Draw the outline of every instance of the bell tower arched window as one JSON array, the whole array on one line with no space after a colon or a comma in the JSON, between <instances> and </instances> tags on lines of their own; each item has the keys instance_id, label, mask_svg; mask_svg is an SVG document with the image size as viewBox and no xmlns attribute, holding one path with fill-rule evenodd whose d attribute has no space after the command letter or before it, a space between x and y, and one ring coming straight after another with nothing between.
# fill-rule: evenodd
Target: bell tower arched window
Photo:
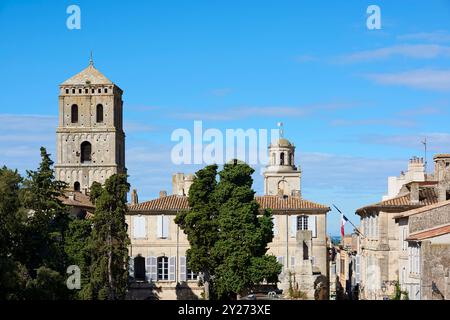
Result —
<instances>
[{"instance_id":1,"label":"bell tower arched window","mask_svg":"<svg viewBox=\"0 0 450 320\"><path fill-rule=\"evenodd\" d=\"M98 123L102 123L104 118L103 113L103 106L102 104L98 104L96 108L96 122Z\"/></svg>"},{"instance_id":2,"label":"bell tower arched window","mask_svg":"<svg viewBox=\"0 0 450 320\"><path fill-rule=\"evenodd\" d=\"M90 143L86 141L81 144L81 163L90 163L91 161L91 150L92 148Z\"/></svg>"},{"instance_id":3,"label":"bell tower arched window","mask_svg":"<svg viewBox=\"0 0 450 320\"><path fill-rule=\"evenodd\" d=\"M280 165L285 165L285 155L283 151L281 154L280 152Z\"/></svg>"},{"instance_id":4,"label":"bell tower arched window","mask_svg":"<svg viewBox=\"0 0 450 320\"><path fill-rule=\"evenodd\" d=\"M75 104L71 106L71 123L78 123L78 106Z\"/></svg>"},{"instance_id":5,"label":"bell tower arched window","mask_svg":"<svg viewBox=\"0 0 450 320\"><path fill-rule=\"evenodd\" d=\"M74 183L74 191L80 191L80 184L78 181Z\"/></svg>"}]
</instances>

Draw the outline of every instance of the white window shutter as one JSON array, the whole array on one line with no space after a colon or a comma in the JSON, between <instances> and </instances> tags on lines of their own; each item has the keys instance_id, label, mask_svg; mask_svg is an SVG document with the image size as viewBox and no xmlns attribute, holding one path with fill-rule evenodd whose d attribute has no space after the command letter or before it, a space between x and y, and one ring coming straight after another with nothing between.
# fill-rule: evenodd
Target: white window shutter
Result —
<instances>
[{"instance_id":1,"label":"white window shutter","mask_svg":"<svg viewBox=\"0 0 450 320\"><path fill-rule=\"evenodd\" d=\"M136 238L145 238L147 237L146 226L146 217L144 216L133 216L133 237Z\"/></svg>"},{"instance_id":2,"label":"white window shutter","mask_svg":"<svg viewBox=\"0 0 450 320\"><path fill-rule=\"evenodd\" d=\"M308 217L308 229L312 231L312 236L313 238L317 237L317 216L313 215Z\"/></svg>"},{"instance_id":3,"label":"white window shutter","mask_svg":"<svg viewBox=\"0 0 450 320\"><path fill-rule=\"evenodd\" d=\"M358 255L356 255L355 260L355 267L356 279L356 283L359 283L360 281L360 256Z\"/></svg>"},{"instance_id":4,"label":"white window shutter","mask_svg":"<svg viewBox=\"0 0 450 320\"><path fill-rule=\"evenodd\" d=\"M290 267L293 268L295 267L295 256L291 256Z\"/></svg>"},{"instance_id":5,"label":"white window shutter","mask_svg":"<svg viewBox=\"0 0 450 320\"><path fill-rule=\"evenodd\" d=\"M164 216L160 215L158 216L157 217L157 238L162 238L163 236L163 217Z\"/></svg>"},{"instance_id":6,"label":"white window shutter","mask_svg":"<svg viewBox=\"0 0 450 320\"><path fill-rule=\"evenodd\" d=\"M129 264L128 268L129 272L129 276L134 278L134 259L133 257L129 257Z\"/></svg>"},{"instance_id":7,"label":"white window shutter","mask_svg":"<svg viewBox=\"0 0 450 320\"><path fill-rule=\"evenodd\" d=\"M180 281L186 281L187 268L186 263L186 258L185 256L181 256L180 259Z\"/></svg>"},{"instance_id":8,"label":"white window shutter","mask_svg":"<svg viewBox=\"0 0 450 320\"><path fill-rule=\"evenodd\" d=\"M292 215L290 220L291 224L290 229L290 236L292 237L296 237L297 229L297 215Z\"/></svg>"},{"instance_id":9,"label":"white window shutter","mask_svg":"<svg viewBox=\"0 0 450 320\"><path fill-rule=\"evenodd\" d=\"M279 262L283 267L284 269L284 257L282 256L278 256L277 258L277 262Z\"/></svg>"},{"instance_id":10,"label":"white window shutter","mask_svg":"<svg viewBox=\"0 0 450 320\"><path fill-rule=\"evenodd\" d=\"M163 216L163 228L162 233L163 231L163 236L164 238L168 238L169 236L169 217L167 216Z\"/></svg>"},{"instance_id":11,"label":"white window shutter","mask_svg":"<svg viewBox=\"0 0 450 320\"><path fill-rule=\"evenodd\" d=\"M175 256L171 256L170 258L169 256L169 281L175 281L176 262L176 258Z\"/></svg>"},{"instance_id":12,"label":"white window shutter","mask_svg":"<svg viewBox=\"0 0 450 320\"><path fill-rule=\"evenodd\" d=\"M273 229L273 233L275 237L276 236L278 235L278 231L277 220L276 216L272 216Z\"/></svg>"},{"instance_id":13,"label":"white window shutter","mask_svg":"<svg viewBox=\"0 0 450 320\"><path fill-rule=\"evenodd\" d=\"M147 281L151 282L152 281L157 281L157 258L155 257L147 257L146 260L146 275Z\"/></svg>"}]
</instances>

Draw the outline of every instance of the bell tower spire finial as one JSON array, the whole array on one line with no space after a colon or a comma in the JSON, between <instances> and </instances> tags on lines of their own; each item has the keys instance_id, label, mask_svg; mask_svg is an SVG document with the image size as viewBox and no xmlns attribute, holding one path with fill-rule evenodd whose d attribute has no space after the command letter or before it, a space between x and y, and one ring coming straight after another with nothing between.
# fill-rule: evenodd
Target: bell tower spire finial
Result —
<instances>
[{"instance_id":1,"label":"bell tower spire finial","mask_svg":"<svg viewBox=\"0 0 450 320\"><path fill-rule=\"evenodd\" d=\"M93 57L93 53L91 49L90 54L90 59L89 64L90 66L94 66Z\"/></svg>"}]
</instances>

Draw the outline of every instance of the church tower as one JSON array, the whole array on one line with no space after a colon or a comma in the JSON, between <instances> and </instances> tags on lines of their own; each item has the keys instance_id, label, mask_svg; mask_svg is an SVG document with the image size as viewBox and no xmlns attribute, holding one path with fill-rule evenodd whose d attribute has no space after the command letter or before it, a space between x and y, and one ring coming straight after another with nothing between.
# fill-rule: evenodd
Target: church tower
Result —
<instances>
[{"instance_id":1,"label":"church tower","mask_svg":"<svg viewBox=\"0 0 450 320\"><path fill-rule=\"evenodd\" d=\"M295 165L294 152L295 154L295 146L286 139L282 137L277 141L269 145L269 164L264 172L264 191L265 195L279 195L296 196L300 197L301 193L301 171Z\"/></svg>"},{"instance_id":2,"label":"church tower","mask_svg":"<svg viewBox=\"0 0 450 320\"><path fill-rule=\"evenodd\" d=\"M70 189L77 191L88 191L94 181L98 182L103 184L107 178L116 173L126 173L125 162L125 135L123 129L123 111L122 90L95 68L91 57L89 66L60 85L59 104L59 124L56 132L57 138L57 162L55 166L56 178L67 183Z\"/></svg>"}]
</instances>

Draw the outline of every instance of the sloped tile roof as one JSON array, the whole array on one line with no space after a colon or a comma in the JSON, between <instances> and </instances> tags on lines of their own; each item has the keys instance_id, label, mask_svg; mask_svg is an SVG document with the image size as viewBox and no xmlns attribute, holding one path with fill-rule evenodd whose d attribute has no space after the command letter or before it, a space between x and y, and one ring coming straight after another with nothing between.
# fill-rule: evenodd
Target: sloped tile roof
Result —
<instances>
[{"instance_id":1,"label":"sloped tile roof","mask_svg":"<svg viewBox=\"0 0 450 320\"><path fill-rule=\"evenodd\" d=\"M446 224L448 225L441 226L428 230L410 234L408 238L405 240L422 240L442 235L450 233L450 224Z\"/></svg>"},{"instance_id":2,"label":"sloped tile roof","mask_svg":"<svg viewBox=\"0 0 450 320\"><path fill-rule=\"evenodd\" d=\"M111 81L92 65L89 66L77 74L63 82L62 85L85 85L88 83L95 85L109 85L114 83Z\"/></svg>"},{"instance_id":3,"label":"sloped tile roof","mask_svg":"<svg viewBox=\"0 0 450 320\"><path fill-rule=\"evenodd\" d=\"M359 214L366 210L375 209L396 209L396 208L400 210L406 207L410 207L409 209L430 205L438 202L438 198L436 192L434 188L424 188L419 190L419 203L412 203L410 197L410 193L403 195L387 200L383 201L360 208L356 210L356 213Z\"/></svg>"},{"instance_id":4,"label":"sloped tile roof","mask_svg":"<svg viewBox=\"0 0 450 320\"><path fill-rule=\"evenodd\" d=\"M450 205L450 200L446 200L448 201L444 201L425 206L418 208L406 211L394 217L394 218L398 218L407 217L418 214L434 209L449 205Z\"/></svg>"},{"instance_id":5,"label":"sloped tile roof","mask_svg":"<svg viewBox=\"0 0 450 320\"><path fill-rule=\"evenodd\" d=\"M284 198L277 196L269 196L256 196L255 198L260 205L260 209L287 210L320 210L326 212L330 210L330 208L324 205L319 204L297 197L288 197ZM129 205L129 211L170 211L185 210L189 209L188 200L187 196L172 195L159 198L133 205Z\"/></svg>"},{"instance_id":6,"label":"sloped tile roof","mask_svg":"<svg viewBox=\"0 0 450 320\"><path fill-rule=\"evenodd\" d=\"M329 211L330 209L328 206L316 203L306 200L302 198L289 196L285 198L278 196L264 195L266 196L256 196L255 198L260 205L260 209L284 210L317 209Z\"/></svg>"},{"instance_id":7,"label":"sloped tile roof","mask_svg":"<svg viewBox=\"0 0 450 320\"><path fill-rule=\"evenodd\" d=\"M68 191L64 193L64 197L60 198L60 199L63 203L64 204L69 206L80 207L91 209L95 209L95 207L91 202L89 196L77 191Z\"/></svg>"}]
</instances>

